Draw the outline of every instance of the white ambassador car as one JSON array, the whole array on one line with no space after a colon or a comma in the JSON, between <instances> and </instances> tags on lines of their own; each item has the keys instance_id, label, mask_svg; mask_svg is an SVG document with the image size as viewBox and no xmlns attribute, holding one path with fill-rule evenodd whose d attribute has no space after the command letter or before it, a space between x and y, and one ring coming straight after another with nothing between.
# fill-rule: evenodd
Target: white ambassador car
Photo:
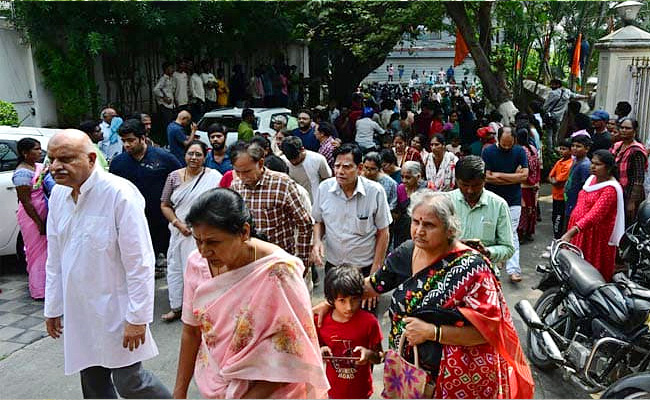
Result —
<instances>
[{"instance_id":1,"label":"white ambassador car","mask_svg":"<svg viewBox=\"0 0 650 400\"><path fill-rule=\"evenodd\" d=\"M199 122L197 132L199 139L211 147L206 133L208 126L214 123L221 123L227 128L226 146L230 146L237 141L238 133L238 127L242 120L241 116L243 108L224 108L218 109L205 113ZM288 118L291 116L291 110L286 108L252 108L256 119L256 125L254 129L255 132L268 133L271 140L275 133L271 123L275 116L282 115Z\"/></svg>"},{"instance_id":2,"label":"white ambassador car","mask_svg":"<svg viewBox=\"0 0 650 400\"><path fill-rule=\"evenodd\" d=\"M49 138L59 131L58 129L23 127L18 128L6 126L0 126L0 248L0 256L18 254L20 259L23 255L23 247L16 216L18 202L15 187L12 182L12 175L18 163L17 143L20 139L30 137L39 141L43 150L43 158L45 155Z\"/></svg>"}]
</instances>

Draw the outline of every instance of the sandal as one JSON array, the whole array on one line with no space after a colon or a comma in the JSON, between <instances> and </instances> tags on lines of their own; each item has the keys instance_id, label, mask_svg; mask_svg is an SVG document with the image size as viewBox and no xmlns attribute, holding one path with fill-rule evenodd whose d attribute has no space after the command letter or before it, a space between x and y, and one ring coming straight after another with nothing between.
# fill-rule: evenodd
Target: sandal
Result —
<instances>
[{"instance_id":1,"label":"sandal","mask_svg":"<svg viewBox=\"0 0 650 400\"><path fill-rule=\"evenodd\" d=\"M177 320L181 318L182 314L182 310L172 310L167 313L162 315L161 318L164 322L172 322Z\"/></svg>"}]
</instances>

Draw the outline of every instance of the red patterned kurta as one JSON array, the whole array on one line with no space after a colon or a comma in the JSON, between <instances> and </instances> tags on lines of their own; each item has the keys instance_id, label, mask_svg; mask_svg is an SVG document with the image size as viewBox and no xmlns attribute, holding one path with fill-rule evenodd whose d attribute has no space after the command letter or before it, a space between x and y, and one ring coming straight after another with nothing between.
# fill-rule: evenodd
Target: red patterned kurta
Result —
<instances>
[{"instance_id":1,"label":"red patterned kurta","mask_svg":"<svg viewBox=\"0 0 650 400\"><path fill-rule=\"evenodd\" d=\"M585 259L601 272L606 281L611 281L615 266L616 247L608 244L614 228L617 209L617 196L616 191L612 186L607 186L602 189L591 192L587 192L583 190L579 191L576 207L572 212L567 229L577 226L581 231L572 238L571 242L580 248L583 252Z\"/></svg>"}]
</instances>

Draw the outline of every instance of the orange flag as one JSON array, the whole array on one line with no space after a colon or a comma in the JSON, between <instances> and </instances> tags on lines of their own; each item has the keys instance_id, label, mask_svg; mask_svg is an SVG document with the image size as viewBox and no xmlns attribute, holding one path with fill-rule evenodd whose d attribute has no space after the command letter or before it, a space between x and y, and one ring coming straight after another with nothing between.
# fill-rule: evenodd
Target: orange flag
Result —
<instances>
[{"instance_id":1,"label":"orange flag","mask_svg":"<svg viewBox=\"0 0 650 400\"><path fill-rule=\"evenodd\" d=\"M580 64L582 35L581 32L578 36L573 54L571 69L571 74L575 77L576 81L576 90L580 90L581 86L581 69Z\"/></svg>"},{"instance_id":2,"label":"orange flag","mask_svg":"<svg viewBox=\"0 0 650 400\"><path fill-rule=\"evenodd\" d=\"M463 37L457 28L456 33L455 54L454 63L454 67L460 65L469 53L469 49Z\"/></svg>"}]
</instances>

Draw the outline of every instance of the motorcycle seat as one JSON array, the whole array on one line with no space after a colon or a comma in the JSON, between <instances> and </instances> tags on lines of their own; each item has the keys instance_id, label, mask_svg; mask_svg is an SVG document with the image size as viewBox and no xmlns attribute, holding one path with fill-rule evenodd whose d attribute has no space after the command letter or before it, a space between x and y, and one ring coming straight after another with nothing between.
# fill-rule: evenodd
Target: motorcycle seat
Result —
<instances>
[{"instance_id":1,"label":"motorcycle seat","mask_svg":"<svg viewBox=\"0 0 650 400\"><path fill-rule=\"evenodd\" d=\"M568 281L576 290L582 296L589 296L595 290L606 283L603 277L597 269L573 251L563 249L558 252L557 259L561 266L568 276Z\"/></svg>"}]
</instances>

